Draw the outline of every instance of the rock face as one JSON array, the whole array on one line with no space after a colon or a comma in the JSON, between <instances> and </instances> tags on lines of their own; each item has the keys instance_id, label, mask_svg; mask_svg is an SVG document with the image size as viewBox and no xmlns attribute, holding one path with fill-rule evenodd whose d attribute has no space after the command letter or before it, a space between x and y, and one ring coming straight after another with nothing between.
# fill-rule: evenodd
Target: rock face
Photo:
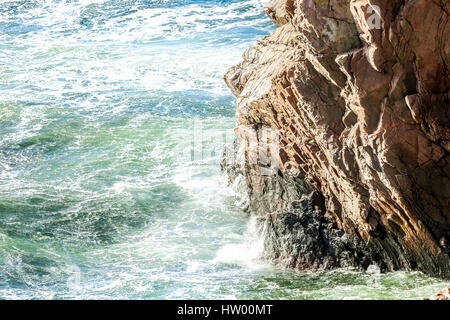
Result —
<instances>
[{"instance_id":1,"label":"rock face","mask_svg":"<svg viewBox=\"0 0 450 320\"><path fill-rule=\"evenodd\" d=\"M449 17L450 1L440 0L270 0L264 10L279 28L244 53L243 61L226 73L225 81L237 98L237 126L235 130L242 151L228 151L222 166L232 179L239 173L245 177L251 212L259 215L266 225L267 253L273 259L301 269L338 267L348 265L365 267L376 262L383 270L416 269L435 275L450 277L450 25ZM311 243L325 244L320 248ZM308 251L314 257L306 258Z\"/></svg>"},{"instance_id":2,"label":"rock face","mask_svg":"<svg viewBox=\"0 0 450 320\"><path fill-rule=\"evenodd\" d=\"M425 299L428 300L450 300L450 287L448 287L443 289L429 299Z\"/></svg>"}]
</instances>

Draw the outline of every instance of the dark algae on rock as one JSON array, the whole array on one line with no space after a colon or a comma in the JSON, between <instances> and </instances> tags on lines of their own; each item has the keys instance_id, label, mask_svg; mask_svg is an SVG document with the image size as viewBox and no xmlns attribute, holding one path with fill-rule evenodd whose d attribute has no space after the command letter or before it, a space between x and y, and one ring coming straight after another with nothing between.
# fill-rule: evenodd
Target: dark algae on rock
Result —
<instances>
[{"instance_id":1,"label":"dark algae on rock","mask_svg":"<svg viewBox=\"0 0 450 320\"><path fill-rule=\"evenodd\" d=\"M236 129L237 142L224 153L222 168L232 182L240 177L245 182L249 213L258 216L265 239L265 254L268 259L289 267L308 270L348 267L367 268L375 263L382 271L405 270L419 270L434 276L450 278L450 76L450 43L449 2L444 0L270 0L264 9L277 26L276 30L245 51L242 62L227 71L225 81L237 98Z\"/></svg>"}]
</instances>

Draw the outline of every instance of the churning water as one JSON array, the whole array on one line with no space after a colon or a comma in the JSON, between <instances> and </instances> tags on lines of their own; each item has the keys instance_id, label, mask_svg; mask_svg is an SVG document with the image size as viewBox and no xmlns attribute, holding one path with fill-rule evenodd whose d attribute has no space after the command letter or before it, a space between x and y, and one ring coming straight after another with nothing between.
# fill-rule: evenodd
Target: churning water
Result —
<instances>
[{"instance_id":1,"label":"churning water","mask_svg":"<svg viewBox=\"0 0 450 320\"><path fill-rule=\"evenodd\" d=\"M91 298L113 299L192 298L418 298L432 294L445 284L418 273L396 273L381 275L376 272L337 271L326 273L302 273L275 269L257 260L263 245L255 235L254 225L235 203L235 196L220 176L219 163L220 151L233 134L235 101L221 79L226 68L239 61L241 53L257 39L273 30L273 25L263 13L260 0L3 0L0 4L0 297L5 299L24 298L46 299Z\"/></svg>"}]
</instances>

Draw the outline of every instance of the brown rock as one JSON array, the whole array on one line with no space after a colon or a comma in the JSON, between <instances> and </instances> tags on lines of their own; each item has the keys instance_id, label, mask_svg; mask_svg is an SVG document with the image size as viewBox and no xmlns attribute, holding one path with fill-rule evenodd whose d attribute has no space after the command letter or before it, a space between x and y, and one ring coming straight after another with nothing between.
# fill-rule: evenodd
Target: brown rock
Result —
<instances>
[{"instance_id":1,"label":"brown rock","mask_svg":"<svg viewBox=\"0 0 450 320\"><path fill-rule=\"evenodd\" d=\"M228 71L224 79L237 98L237 133L241 141L250 131L257 135L261 128L276 130L279 136L278 161L279 172L283 177L303 178L326 198L326 215L350 236L358 237L375 245L384 245L383 250L397 262L391 269L418 269L434 275L450 276L449 240L450 224L450 43L449 1L444 0L270 0L265 10L279 27L244 53L242 62ZM256 160L247 153L244 174L249 187L257 191L266 180ZM383 242L386 237L390 239L388 245Z\"/></svg>"},{"instance_id":2,"label":"brown rock","mask_svg":"<svg viewBox=\"0 0 450 320\"><path fill-rule=\"evenodd\" d=\"M450 300L450 287L448 287L443 289L429 299L427 300Z\"/></svg>"}]
</instances>

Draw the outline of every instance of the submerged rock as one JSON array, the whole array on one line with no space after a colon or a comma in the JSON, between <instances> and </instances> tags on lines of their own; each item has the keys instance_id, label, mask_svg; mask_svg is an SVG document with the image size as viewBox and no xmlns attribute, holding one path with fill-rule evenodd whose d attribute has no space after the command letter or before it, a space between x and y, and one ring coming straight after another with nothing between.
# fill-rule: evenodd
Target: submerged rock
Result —
<instances>
[{"instance_id":1,"label":"submerged rock","mask_svg":"<svg viewBox=\"0 0 450 320\"><path fill-rule=\"evenodd\" d=\"M450 277L450 76L450 43L449 2L442 0L330 0L270 0L265 10L279 28L244 53L243 61L226 72L225 81L237 97L236 130L238 151L226 153L222 167L233 179L241 174L246 180L249 212L260 216L266 227L266 251L269 258L300 269L332 268L346 265L364 267L375 263L383 270L421 270L429 274Z\"/></svg>"}]
</instances>

